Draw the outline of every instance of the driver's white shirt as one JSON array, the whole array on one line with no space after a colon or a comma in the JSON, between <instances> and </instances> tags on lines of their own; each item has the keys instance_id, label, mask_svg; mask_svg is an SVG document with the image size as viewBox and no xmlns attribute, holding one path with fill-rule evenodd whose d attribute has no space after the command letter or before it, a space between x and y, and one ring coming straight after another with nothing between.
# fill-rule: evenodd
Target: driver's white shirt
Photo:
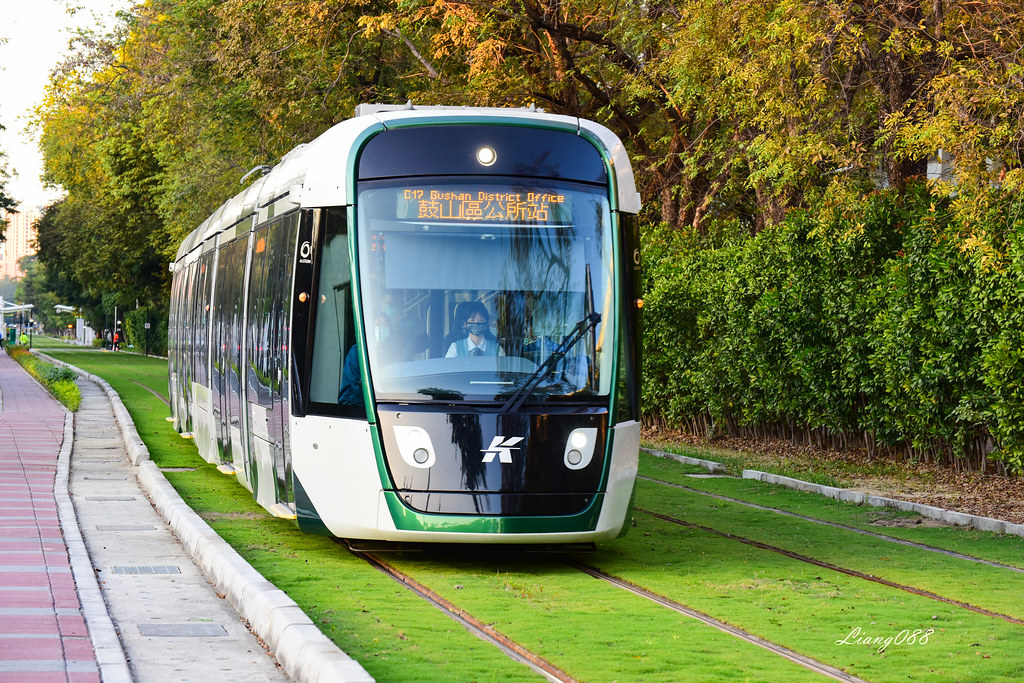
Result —
<instances>
[{"instance_id":1,"label":"driver's white shirt","mask_svg":"<svg viewBox=\"0 0 1024 683\"><path fill-rule=\"evenodd\" d=\"M471 337L467 336L466 338L457 341L451 344L445 355L446 358L458 357L458 350L457 345L461 342L465 341L467 348L467 355L472 355L472 350L479 348L483 354L487 354L488 344L488 338L482 338L480 345L474 344ZM505 356L504 352L500 345L498 347L498 356Z\"/></svg>"}]
</instances>

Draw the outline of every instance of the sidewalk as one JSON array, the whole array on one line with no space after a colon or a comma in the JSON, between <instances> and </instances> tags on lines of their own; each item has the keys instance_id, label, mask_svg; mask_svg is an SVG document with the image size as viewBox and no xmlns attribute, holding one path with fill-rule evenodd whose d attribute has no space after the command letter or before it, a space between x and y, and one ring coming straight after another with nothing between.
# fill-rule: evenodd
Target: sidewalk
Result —
<instances>
[{"instance_id":1,"label":"sidewalk","mask_svg":"<svg viewBox=\"0 0 1024 683\"><path fill-rule=\"evenodd\" d=\"M76 416L66 411L5 353L0 351L0 682L125 682L216 681L275 682L289 680L239 616L214 589L142 491L106 394L93 382L79 379L83 402Z\"/></svg>"},{"instance_id":2,"label":"sidewalk","mask_svg":"<svg viewBox=\"0 0 1024 683\"><path fill-rule=\"evenodd\" d=\"M99 668L87 629L71 568L67 546L60 527L55 491L58 460L65 437L65 420L71 416L4 353L0 352L0 681L64 681L83 682L100 680Z\"/></svg>"}]
</instances>

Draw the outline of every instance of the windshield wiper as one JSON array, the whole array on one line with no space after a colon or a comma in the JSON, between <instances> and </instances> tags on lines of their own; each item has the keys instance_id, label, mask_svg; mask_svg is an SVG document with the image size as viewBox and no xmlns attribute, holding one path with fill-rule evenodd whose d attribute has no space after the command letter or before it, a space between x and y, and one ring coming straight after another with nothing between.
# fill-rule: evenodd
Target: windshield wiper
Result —
<instances>
[{"instance_id":1,"label":"windshield wiper","mask_svg":"<svg viewBox=\"0 0 1024 683\"><path fill-rule=\"evenodd\" d=\"M509 397L498 412L503 413L517 411L538 385L548 377L554 368L577 343L592 329L601 321L601 315L595 312L590 314L578 323L574 328L562 341L545 359L523 384L513 393Z\"/></svg>"}]
</instances>

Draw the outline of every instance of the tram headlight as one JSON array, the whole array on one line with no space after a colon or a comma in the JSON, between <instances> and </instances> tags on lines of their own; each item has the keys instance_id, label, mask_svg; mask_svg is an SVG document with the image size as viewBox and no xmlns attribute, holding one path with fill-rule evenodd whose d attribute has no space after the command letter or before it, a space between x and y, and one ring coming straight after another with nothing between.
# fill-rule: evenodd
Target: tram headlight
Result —
<instances>
[{"instance_id":1,"label":"tram headlight","mask_svg":"<svg viewBox=\"0 0 1024 683\"><path fill-rule=\"evenodd\" d=\"M588 466L592 460L596 441L597 428L577 428L571 432L567 440L564 453L564 465L571 470L579 470Z\"/></svg>"},{"instance_id":2,"label":"tram headlight","mask_svg":"<svg viewBox=\"0 0 1024 683\"><path fill-rule=\"evenodd\" d=\"M416 468L429 468L435 463L436 457L429 435L423 428L416 426L409 426L395 425L393 429L399 452L403 460L409 465Z\"/></svg>"},{"instance_id":3,"label":"tram headlight","mask_svg":"<svg viewBox=\"0 0 1024 683\"><path fill-rule=\"evenodd\" d=\"M481 165L487 167L491 166L496 162L497 156L496 152L492 147L484 146L476 151L476 159Z\"/></svg>"}]
</instances>

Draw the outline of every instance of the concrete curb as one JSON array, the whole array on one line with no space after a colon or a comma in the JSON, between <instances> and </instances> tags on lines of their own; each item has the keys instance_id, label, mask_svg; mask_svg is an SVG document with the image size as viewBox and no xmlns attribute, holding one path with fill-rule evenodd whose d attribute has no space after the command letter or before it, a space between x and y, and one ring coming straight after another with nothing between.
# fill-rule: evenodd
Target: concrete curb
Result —
<instances>
[{"instance_id":1,"label":"concrete curb","mask_svg":"<svg viewBox=\"0 0 1024 683\"><path fill-rule=\"evenodd\" d=\"M54 362L71 367L83 377L98 383L110 400L132 464L138 466L138 479L156 509L164 518L198 565L240 615L248 621L252 631L262 638L288 675L299 681L314 683L367 683L375 681L366 670L325 636L291 598L271 584L249 564L184 502L149 457L149 453L117 393L103 379L68 364L48 358Z\"/></svg>"},{"instance_id":2,"label":"concrete curb","mask_svg":"<svg viewBox=\"0 0 1024 683\"><path fill-rule=\"evenodd\" d=\"M103 391L111 403L114 416L124 440L130 462L137 466L141 461L149 459L149 453L138 434L133 421L119 396L107 382L99 377L38 351L32 351L38 356L54 364L71 368L81 376L97 384Z\"/></svg>"},{"instance_id":3,"label":"concrete curb","mask_svg":"<svg viewBox=\"0 0 1024 683\"><path fill-rule=\"evenodd\" d=\"M152 461L146 460L139 465L138 479L157 510L166 520L191 555L215 585L223 591L229 603L249 622L251 630L265 641L287 673L299 681L374 681L367 672L321 633L295 602L265 579L188 507Z\"/></svg>"},{"instance_id":4,"label":"concrete curb","mask_svg":"<svg viewBox=\"0 0 1024 683\"><path fill-rule=\"evenodd\" d=\"M74 415L65 409L64 439L59 455L54 491L58 514L80 603L96 658L101 680L105 683L132 683L132 675L116 629L111 619L94 571L93 565L79 527L77 515L69 494L70 460L74 435Z\"/></svg>"},{"instance_id":5,"label":"concrete curb","mask_svg":"<svg viewBox=\"0 0 1024 683\"><path fill-rule=\"evenodd\" d=\"M695 458L662 451L644 448L643 451L655 456L676 461L680 463L702 467L713 473L719 472L723 473L727 471L727 467L720 463L713 461Z\"/></svg>"},{"instance_id":6,"label":"concrete curb","mask_svg":"<svg viewBox=\"0 0 1024 683\"><path fill-rule=\"evenodd\" d=\"M890 507L912 512L953 525L967 526L983 531L1024 537L1024 524L1017 524L1001 520L968 514L917 503L856 492L851 490L811 483L790 477L753 470L742 470L742 479L752 479L783 486L793 489L812 493L854 504L878 507ZM701 466L712 472L724 472L727 468L720 463L644 448L643 451L655 456L673 460L686 464Z\"/></svg>"}]
</instances>

